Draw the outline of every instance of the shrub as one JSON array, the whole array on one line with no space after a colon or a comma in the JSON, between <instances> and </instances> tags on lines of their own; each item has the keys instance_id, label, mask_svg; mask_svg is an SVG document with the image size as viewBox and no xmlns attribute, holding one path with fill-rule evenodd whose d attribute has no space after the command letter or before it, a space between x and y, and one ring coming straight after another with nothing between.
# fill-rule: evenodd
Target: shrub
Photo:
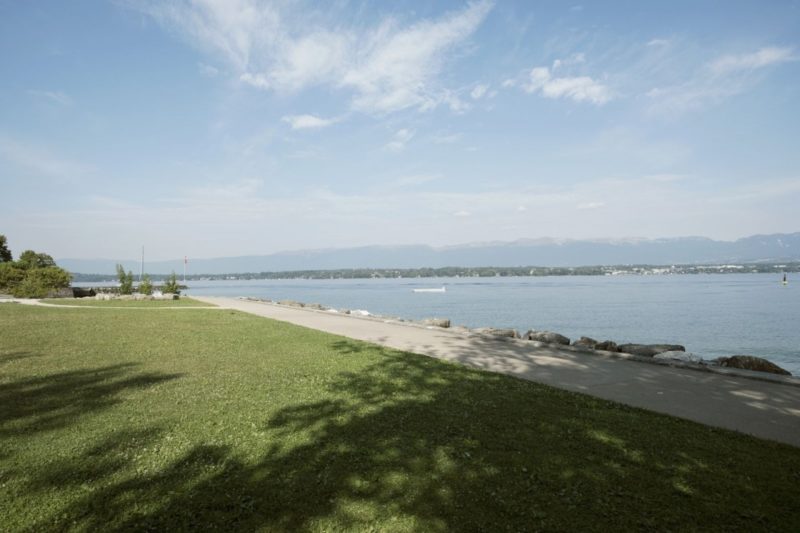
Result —
<instances>
[{"instance_id":1,"label":"shrub","mask_svg":"<svg viewBox=\"0 0 800 533\"><path fill-rule=\"evenodd\" d=\"M152 295L153 291L153 286L151 281L148 275L145 275L139 285L138 292L145 295Z\"/></svg>"},{"instance_id":2,"label":"shrub","mask_svg":"<svg viewBox=\"0 0 800 533\"><path fill-rule=\"evenodd\" d=\"M10 250L5 246L6 238L0 234L0 255L2 259L0 263L0 292L10 292L14 297L27 298L40 298L55 295L58 291L69 287L71 280L71 274L57 266L52 257L47 254L37 253L31 250L27 250L22 253L17 261L13 261Z\"/></svg>"},{"instance_id":3,"label":"shrub","mask_svg":"<svg viewBox=\"0 0 800 533\"><path fill-rule=\"evenodd\" d=\"M178 283L176 274L173 272L165 281L161 289L165 293L169 293L180 294L180 286Z\"/></svg>"},{"instance_id":4,"label":"shrub","mask_svg":"<svg viewBox=\"0 0 800 533\"><path fill-rule=\"evenodd\" d=\"M120 294L129 295L133 293L133 275L131 271L125 272L124 268L119 264L116 265L117 274L120 285L119 290Z\"/></svg>"},{"instance_id":5,"label":"shrub","mask_svg":"<svg viewBox=\"0 0 800 533\"><path fill-rule=\"evenodd\" d=\"M8 292L13 293L15 287L21 283L25 279L26 271L22 268L21 268L14 262L2 262L0 265L0 292L8 291Z\"/></svg>"},{"instance_id":6,"label":"shrub","mask_svg":"<svg viewBox=\"0 0 800 533\"><path fill-rule=\"evenodd\" d=\"M24 279L12 288L12 295L19 298L43 298L52 295L60 289L69 287L71 279L71 275L66 271L56 266L48 266L48 267L28 269L25 273Z\"/></svg>"}]
</instances>

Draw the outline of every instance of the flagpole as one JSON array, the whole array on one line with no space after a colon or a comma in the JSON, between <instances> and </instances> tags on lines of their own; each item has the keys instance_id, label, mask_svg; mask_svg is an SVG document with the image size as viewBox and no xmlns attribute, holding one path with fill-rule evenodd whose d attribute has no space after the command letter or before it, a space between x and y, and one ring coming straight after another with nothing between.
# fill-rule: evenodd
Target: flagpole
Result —
<instances>
[{"instance_id":1,"label":"flagpole","mask_svg":"<svg viewBox=\"0 0 800 533\"><path fill-rule=\"evenodd\" d=\"M144 246L142 246L141 261L140 274L139 281L141 284L142 278L143 280L144 262Z\"/></svg>"}]
</instances>

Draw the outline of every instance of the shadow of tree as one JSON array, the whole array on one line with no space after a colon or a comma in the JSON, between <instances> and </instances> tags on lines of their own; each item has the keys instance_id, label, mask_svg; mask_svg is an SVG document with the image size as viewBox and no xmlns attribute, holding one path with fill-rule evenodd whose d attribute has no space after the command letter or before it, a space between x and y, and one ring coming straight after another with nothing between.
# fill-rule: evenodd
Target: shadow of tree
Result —
<instances>
[{"instance_id":1,"label":"shadow of tree","mask_svg":"<svg viewBox=\"0 0 800 533\"><path fill-rule=\"evenodd\" d=\"M181 377L182 374L142 373L130 375L138 365L132 362L116 365L57 373L0 384L0 437L20 436L60 428L74 423L87 414L113 406L121 401L119 397L122 392L129 389L147 387Z\"/></svg>"},{"instance_id":2,"label":"shadow of tree","mask_svg":"<svg viewBox=\"0 0 800 533\"><path fill-rule=\"evenodd\" d=\"M41 357L41 354L31 352L23 351L14 351L12 352L0 353L0 365L11 363L17 361L22 360L33 357Z\"/></svg>"},{"instance_id":3,"label":"shadow of tree","mask_svg":"<svg viewBox=\"0 0 800 533\"><path fill-rule=\"evenodd\" d=\"M756 441L666 417L656 417L657 426L639 426L638 410L495 374L489 374L391 350L381 350L380 360L357 373L343 373L313 401L287 406L264 422L264 444L257 459L248 459L229 446L199 444L164 468L103 485L34 529L126 530L272 530L283 531L349 529L483 531L665 529L793 528L799 519L790 512L800 494L790 478L800 472L800 453L785 445L763 443L781 467L757 470L750 450ZM68 462L34 483L40 491L69 479L106 478L128 466L118 458L99 461L96 469L75 468ZM122 434L97 446L89 453L106 458L129 435ZM331 344L342 355L361 352L367 345L343 340ZM109 395L86 384L84 401L90 409ZM718 447L705 445L703 437L713 434L725 442L726 458L717 457ZM750 477L732 476L729 470L745 466ZM50 411L50 394L44 395L45 414ZM66 376L79 383L88 376ZM139 438L154 438L157 428ZM125 370L110 366L109 373Z\"/></svg>"}]
</instances>

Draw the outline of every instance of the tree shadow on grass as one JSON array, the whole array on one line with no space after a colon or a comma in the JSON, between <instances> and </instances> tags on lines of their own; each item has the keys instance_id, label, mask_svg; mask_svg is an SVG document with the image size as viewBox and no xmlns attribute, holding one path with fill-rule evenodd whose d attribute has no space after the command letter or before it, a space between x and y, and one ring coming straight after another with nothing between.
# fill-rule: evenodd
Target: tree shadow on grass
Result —
<instances>
[{"instance_id":1,"label":"tree shadow on grass","mask_svg":"<svg viewBox=\"0 0 800 533\"><path fill-rule=\"evenodd\" d=\"M61 428L78 422L83 416L112 406L122 401L119 396L126 390L147 387L178 378L182 374L144 373L133 373L138 364L126 363L109 366L63 372L28 378L0 384L0 438L29 435L34 433Z\"/></svg>"},{"instance_id":2,"label":"tree shadow on grass","mask_svg":"<svg viewBox=\"0 0 800 533\"><path fill-rule=\"evenodd\" d=\"M67 527L85 530L182 530L217 529L230 531L271 530L284 531L347 529L484 531L666 529L792 529L800 525L791 510L800 494L791 477L800 475L800 454L797 449L713 430L688 422L655 415L645 421L638 410L499 375L484 373L422 357L339 340L332 345L345 357L370 349L381 352L378 361L356 373L342 373L316 400L286 407L264 422L264 440L258 460L247 460L229 446L199 444L165 468L104 485L60 512L54 521L37 525L43 529ZM99 471L77 472L65 465L54 479L38 479L41 488L66 477L107 476L127 466L123 460ZM761 460L751 457L755 449L769 454L775 466L756 467ZM112 453L116 442L101 444L93 453ZM746 475L734 475L740 467Z\"/></svg>"},{"instance_id":3,"label":"tree shadow on grass","mask_svg":"<svg viewBox=\"0 0 800 533\"><path fill-rule=\"evenodd\" d=\"M11 351L13 352L0 353L0 365L3 365L22 360L34 357L41 357L42 354L24 351Z\"/></svg>"}]
</instances>

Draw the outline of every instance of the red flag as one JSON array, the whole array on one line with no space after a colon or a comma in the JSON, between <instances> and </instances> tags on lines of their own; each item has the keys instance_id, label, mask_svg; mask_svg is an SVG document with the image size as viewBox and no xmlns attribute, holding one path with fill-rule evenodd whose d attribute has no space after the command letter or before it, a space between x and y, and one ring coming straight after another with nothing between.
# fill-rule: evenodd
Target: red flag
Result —
<instances>
[{"instance_id":1,"label":"red flag","mask_svg":"<svg viewBox=\"0 0 800 533\"><path fill-rule=\"evenodd\" d=\"M188 264L188 256L185 256L184 260L184 264Z\"/></svg>"}]
</instances>

